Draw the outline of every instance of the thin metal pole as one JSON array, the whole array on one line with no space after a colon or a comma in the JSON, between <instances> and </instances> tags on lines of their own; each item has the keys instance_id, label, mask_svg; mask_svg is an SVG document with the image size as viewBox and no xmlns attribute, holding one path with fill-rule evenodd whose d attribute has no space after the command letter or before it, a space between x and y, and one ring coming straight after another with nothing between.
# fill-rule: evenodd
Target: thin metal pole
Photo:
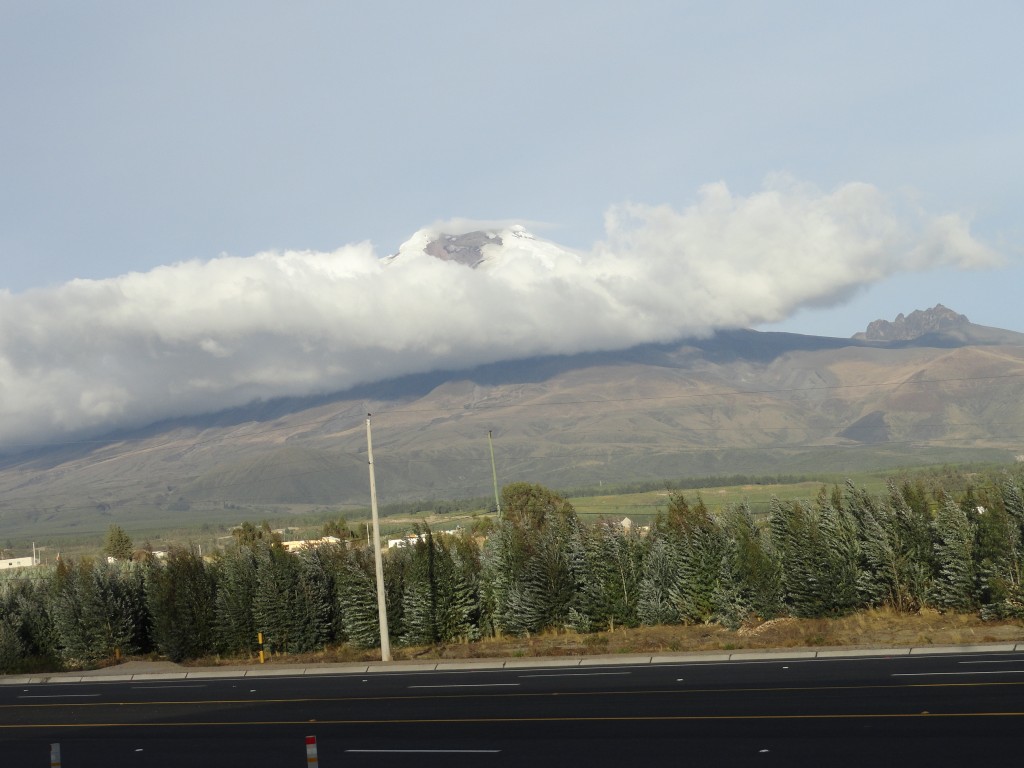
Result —
<instances>
[{"instance_id":1,"label":"thin metal pole","mask_svg":"<svg viewBox=\"0 0 1024 768\"><path fill-rule=\"evenodd\" d=\"M369 413L366 420L368 455L371 499L371 510L378 609L382 661L392 661L386 607L386 597L384 583L377 498L375 479L370 418Z\"/></svg>"},{"instance_id":2,"label":"thin metal pole","mask_svg":"<svg viewBox=\"0 0 1024 768\"><path fill-rule=\"evenodd\" d=\"M501 522L501 512L500 501L494 456L492 437L492 431L488 430L488 439L492 469L492 473L497 514L498 521Z\"/></svg>"}]
</instances>

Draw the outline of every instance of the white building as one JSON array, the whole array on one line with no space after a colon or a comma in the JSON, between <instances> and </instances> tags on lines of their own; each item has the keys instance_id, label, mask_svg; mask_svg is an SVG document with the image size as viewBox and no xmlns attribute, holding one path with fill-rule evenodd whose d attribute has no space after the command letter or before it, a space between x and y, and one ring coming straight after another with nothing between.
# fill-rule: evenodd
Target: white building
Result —
<instances>
[{"instance_id":1,"label":"white building","mask_svg":"<svg viewBox=\"0 0 1024 768\"><path fill-rule=\"evenodd\" d=\"M408 534L408 535L395 539L388 539L387 544L388 548L402 548L412 546L419 542L425 542L427 538L425 534Z\"/></svg>"},{"instance_id":2,"label":"white building","mask_svg":"<svg viewBox=\"0 0 1024 768\"><path fill-rule=\"evenodd\" d=\"M400 548L412 546L419 542L427 542L427 534L423 533L418 535L414 534L408 534L399 538L391 539L387 539L387 544L388 548ZM433 531L432 536L449 536L453 537L461 535L463 528L460 526L453 529L438 531Z\"/></svg>"},{"instance_id":3,"label":"white building","mask_svg":"<svg viewBox=\"0 0 1024 768\"><path fill-rule=\"evenodd\" d=\"M28 567L32 567L39 564L37 560L34 556L27 556L29 557L15 558L8 558L0 559L0 570L4 569L8 569Z\"/></svg>"},{"instance_id":4,"label":"white building","mask_svg":"<svg viewBox=\"0 0 1024 768\"><path fill-rule=\"evenodd\" d=\"M38 566L40 564L39 553L33 541L32 548L32 552L31 556L19 558L0 558L0 570L30 567Z\"/></svg>"},{"instance_id":5,"label":"white building","mask_svg":"<svg viewBox=\"0 0 1024 768\"><path fill-rule=\"evenodd\" d=\"M328 544L337 544L341 542L340 538L332 536L325 536L319 539L308 540L283 541L282 545L286 552L297 552L306 548L314 548Z\"/></svg>"}]
</instances>

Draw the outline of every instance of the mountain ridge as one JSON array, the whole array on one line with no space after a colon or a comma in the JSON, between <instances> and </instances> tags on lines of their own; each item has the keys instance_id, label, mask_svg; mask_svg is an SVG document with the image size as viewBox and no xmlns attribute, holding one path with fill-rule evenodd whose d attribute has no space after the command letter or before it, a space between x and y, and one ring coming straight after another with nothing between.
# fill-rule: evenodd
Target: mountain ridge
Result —
<instances>
[{"instance_id":1,"label":"mountain ridge","mask_svg":"<svg viewBox=\"0 0 1024 768\"><path fill-rule=\"evenodd\" d=\"M856 333L852 338L865 341L888 342L916 341L922 339L943 339L966 343L984 344L1017 343L1024 341L1024 335L1012 331L974 324L964 315L951 310L940 303L927 310L916 310L905 316L902 312L892 321L881 319L870 322L864 332Z\"/></svg>"}]
</instances>

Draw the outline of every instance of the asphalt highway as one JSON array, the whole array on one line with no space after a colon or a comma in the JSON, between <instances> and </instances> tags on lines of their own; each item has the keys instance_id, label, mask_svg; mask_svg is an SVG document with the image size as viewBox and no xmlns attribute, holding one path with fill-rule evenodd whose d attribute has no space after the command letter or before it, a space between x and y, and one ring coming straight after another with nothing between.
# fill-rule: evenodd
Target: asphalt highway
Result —
<instances>
[{"instance_id":1,"label":"asphalt highway","mask_svg":"<svg viewBox=\"0 0 1024 768\"><path fill-rule=\"evenodd\" d=\"M306 764L305 736L316 735L320 766L455 766L526 765L541 766L675 764L794 766L939 766L978 761L1019 761L1024 739L1024 652L848 658L762 658L728 661L560 666L540 660L498 669L449 669L315 675L244 677L234 673L130 680L0 684L0 762L4 767L48 765L51 743L60 743L63 768L107 766L301 766Z\"/></svg>"}]
</instances>

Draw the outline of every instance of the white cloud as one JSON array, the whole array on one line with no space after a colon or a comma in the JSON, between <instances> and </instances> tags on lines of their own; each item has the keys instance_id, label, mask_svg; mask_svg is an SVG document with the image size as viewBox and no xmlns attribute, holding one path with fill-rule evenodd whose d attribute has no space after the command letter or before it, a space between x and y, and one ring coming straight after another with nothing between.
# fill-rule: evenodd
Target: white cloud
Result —
<instances>
[{"instance_id":1,"label":"white cloud","mask_svg":"<svg viewBox=\"0 0 1024 768\"><path fill-rule=\"evenodd\" d=\"M503 222L436 224L416 234L395 259L382 259L367 242L328 253L291 251L181 263L104 280L77 280L52 289L0 294L0 439L7 445L48 441L244 404L252 399L328 392L407 373L459 367L534 355L617 348L781 320L804 306L834 304L864 286L902 271L948 266L968 268L994 265L999 258L970 235L966 222L955 216L930 216L865 184L849 184L827 194L780 176L750 197L733 196L723 183L704 187L693 205L680 212L665 206L620 205L607 212L605 240L584 254L533 238ZM487 263L476 269L421 254L431 232L466 232L475 226L503 233L503 246L486 246Z\"/></svg>"}]
</instances>

